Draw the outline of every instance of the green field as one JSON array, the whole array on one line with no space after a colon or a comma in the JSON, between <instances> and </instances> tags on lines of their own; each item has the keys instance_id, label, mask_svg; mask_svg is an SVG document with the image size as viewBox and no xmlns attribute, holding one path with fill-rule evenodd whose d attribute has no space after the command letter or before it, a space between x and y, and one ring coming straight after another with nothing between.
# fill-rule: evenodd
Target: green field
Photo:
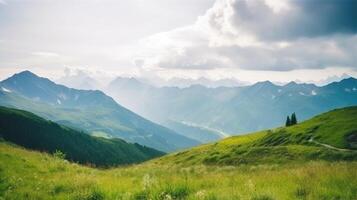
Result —
<instances>
[{"instance_id":1,"label":"green field","mask_svg":"<svg viewBox=\"0 0 357 200\"><path fill-rule=\"evenodd\" d=\"M328 112L296 125L287 128L283 127L240 136L235 136L213 143L200 146L171 154L139 164L108 169L98 169L72 163L50 154L31 151L4 141L0 143L0 198L5 199L68 199L89 200L112 199L151 199L155 200L182 199L213 199L272 200L298 199L323 200L357 200L357 153L356 146L357 114L357 107L349 107Z\"/></svg>"},{"instance_id":2,"label":"green field","mask_svg":"<svg viewBox=\"0 0 357 200\"><path fill-rule=\"evenodd\" d=\"M74 164L47 154L29 151L0 142L0 195L2 199L86 199L90 200L101 199L262 199L353 199L357 198L357 162L335 162L315 161L302 164L270 165L210 166L198 165L184 168L161 165L157 165L150 163L107 170L94 169Z\"/></svg>"}]
</instances>

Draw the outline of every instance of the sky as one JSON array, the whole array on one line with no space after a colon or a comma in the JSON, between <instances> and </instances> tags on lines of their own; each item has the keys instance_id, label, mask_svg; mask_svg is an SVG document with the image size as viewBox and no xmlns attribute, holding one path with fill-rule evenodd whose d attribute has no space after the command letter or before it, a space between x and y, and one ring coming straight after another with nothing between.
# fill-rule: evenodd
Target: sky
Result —
<instances>
[{"instance_id":1,"label":"sky","mask_svg":"<svg viewBox=\"0 0 357 200\"><path fill-rule=\"evenodd\" d=\"M142 77L151 79L196 78L203 77L214 80L231 78L251 82L267 80L285 82L297 80L317 82L333 76L341 76L345 74L357 77L357 13L357 1L353 0L143 0L63 0L59 1L43 0L0 0L0 78L2 79L22 70L30 70L40 75L54 79L79 73L85 73L97 78L108 79L117 76L127 76Z\"/></svg>"}]
</instances>

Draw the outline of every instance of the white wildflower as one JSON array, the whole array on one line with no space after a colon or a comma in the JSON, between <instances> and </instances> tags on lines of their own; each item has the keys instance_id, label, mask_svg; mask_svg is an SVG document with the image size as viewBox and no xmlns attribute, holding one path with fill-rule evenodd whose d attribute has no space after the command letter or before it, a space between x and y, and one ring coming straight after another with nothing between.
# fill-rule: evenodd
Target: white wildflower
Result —
<instances>
[{"instance_id":1,"label":"white wildflower","mask_svg":"<svg viewBox=\"0 0 357 200\"><path fill-rule=\"evenodd\" d=\"M143 178L143 182L142 182L144 189L145 190L149 189L155 182L154 178L152 177L148 174L146 174Z\"/></svg>"},{"instance_id":2,"label":"white wildflower","mask_svg":"<svg viewBox=\"0 0 357 200\"><path fill-rule=\"evenodd\" d=\"M167 194L166 194L164 198L164 200L172 200L172 199L171 195Z\"/></svg>"},{"instance_id":3,"label":"white wildflower","mask_svg":"<svg viewBox=\"0 0 357 200\"><path fill-rule=\"evenodd\" d=\"M205 190L202 190L198 191L195 195L197 199L204 199L206 197L206 193Z\"/></svg>"}]
</instances>

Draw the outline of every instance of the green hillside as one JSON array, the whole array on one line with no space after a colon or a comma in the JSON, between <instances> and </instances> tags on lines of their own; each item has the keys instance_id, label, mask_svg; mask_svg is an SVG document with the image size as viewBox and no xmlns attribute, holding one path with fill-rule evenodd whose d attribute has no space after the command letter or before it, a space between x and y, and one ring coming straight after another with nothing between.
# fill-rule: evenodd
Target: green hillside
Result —
<instances>
[{"instance_id":1,"label":"green hillside","mask_svg":"<svg viewBox=\"0 0 357 200\"><path fill-rule=\"evenodd\" d=\"M85 200L115 200L119 199L126 200L144 200L148 199L161 200L173 199L180 200L230 200L234 199L255 200L305 199L309 200L324 199L328 200L332 199L355 200L357 196L357 162L309 162L291 165L273 165L211 166L197 165L185 167L147 164L106 170L95 169L82 166L65 161L47 154L29 151L0 141L0 199L12 200L19 199L47 200L54 199Z\"/></svg>"},{"instance_id":2,"label":"green hillside","mask_svg":"<svg viewBox=\"0 0 357 200\"><path fill-rule=\"evenodd\" d=\"M0 137L6 140L25 147L31 149L53 153L58 150L66 154L66 158L69 160L85 164L92 164L100 166L112 166L122 164L127 164L140 162L159 156L163 155L163 153L158 151L141 145L128 143L123 140L117 139L106 139L92 136L57 124L39 117L29 112L4 107L0 107Z\"/></svg>"},{"instance_id":3,"label":"green hillside","mask_svg":"<svg viewBox=\"0 0 357 200\"><path fill-rule=\"evenodd\" d=\"M50 154L31 151L0 140L0 199L53 199L96 200L112 199L135 200L166 200L171 199L182 200L186 199L191 200L230 200L234 199L261 200L302 199L310 200L321 199L332 199L355 200L357 196L357 154L355 148L356 107L350 107L329 112L302 123L288 128L279 128L241 136L231 137L215 143L204 145L188 150L168 155L142 164L109 169L99 169L91 168L72 163ZM1 108L8 113L25 119L21 123L26 125L26 120L37 121L43 126L54 124L26 112ZM62 129L66 128L54 125Z\"/></svg>"},{"instance_id":4,"label":"green hillside","mask_svg":"<svg viewBox=\"0 0 357 200\"><path fill-rule=\"evenodd\" d=\"M290 127L283 127L240 136L230 137L215 143L208 144L159 158L152 162L161 163L172 163L184 165L199 164L210 164L227 165L250 164L283 163L290 162L300 162L310 160L327 160L331 161L342 160L357 160L357 107L346 107L348 108L337 109L317 116L311 119Z\"/></svg>"}]
</instances>

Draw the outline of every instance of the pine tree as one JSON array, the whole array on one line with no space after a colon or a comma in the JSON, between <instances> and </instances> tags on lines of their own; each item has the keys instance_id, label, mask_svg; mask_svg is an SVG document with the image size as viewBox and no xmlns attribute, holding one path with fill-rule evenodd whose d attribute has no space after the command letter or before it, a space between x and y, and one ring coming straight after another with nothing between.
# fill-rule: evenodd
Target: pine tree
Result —
<instances>
[{"instance_id":1,"label":"pine tree","mask_svg":"<svg viewBox=\"0 0 357 200\"><path fill-rule=\"evenodd\" d=\"M295 112L294 112L291 117L291 125L293 125L297 124L297 120Z\"/></svg>"},{"instance_id":2,"label":"pine tree","mask_svg":"<svg viewBox=\"0 0 357 200\"><path fill-rule=\"evenodd\" d=\"M285 126L287 127L291 125L291 121L289 116L287 116L286 122Z\"/></svg>"}]
</instances>

